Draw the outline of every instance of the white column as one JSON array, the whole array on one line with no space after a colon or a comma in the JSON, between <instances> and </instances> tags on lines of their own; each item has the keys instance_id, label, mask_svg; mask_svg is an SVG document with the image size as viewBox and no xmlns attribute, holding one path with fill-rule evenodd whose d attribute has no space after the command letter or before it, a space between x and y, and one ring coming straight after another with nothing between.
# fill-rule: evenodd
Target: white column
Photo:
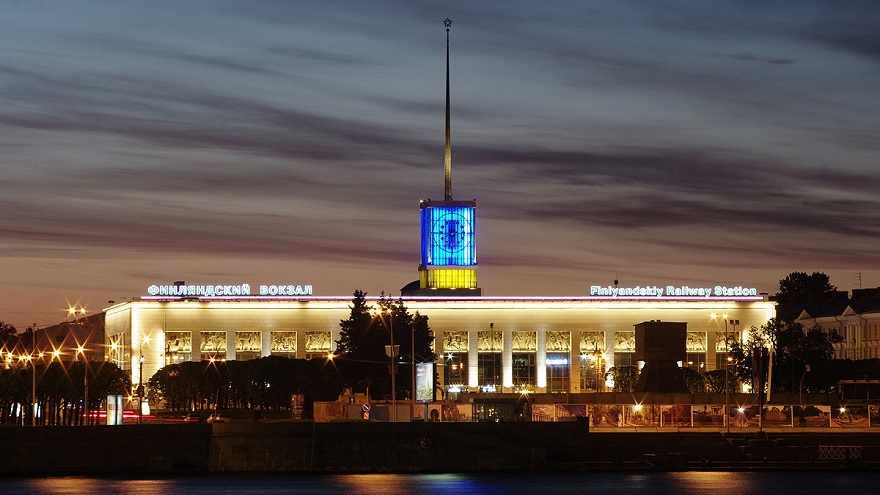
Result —
<instances>
[{"instance_id":1,"label":"white column","mask_svg":"<svg viewBox=\"0 0 880 495\"><path fill-rule=\"evenodd\" d=\"M502 386L506 389L512 389L513 385L512 356L512 331L508 330L503 330L502 337L503 341L502 352Z\"/></svg>"},{"instance_id":2,"label":"white column","mask_svg":"<svg viewBox=\"0 0 880 495\"><path fill-rule=\"evenodd\" d=\"M546 349L546 332L543 330L537 330L536 337L536 385L540 392L546 392L547 382Z\"/></svg>"},{"instance_id":3,"label":"white column","mask_svg":"<svg viewBox=\"0 0 880 495\"><path fill-rule=\"evenodd\" d=\"M266 357L271 355L271 330L263 330L261 333L261 356Z\"/></svg>"},{"instance_id":4,"label":"white column","mask_svg":"<svg viewBox=\"0 0 880 495\"><path fill-rule=\"evenodd\" d=\"M192 361L201 361L201 332L197 330L193 330L191 333L191 351Z\"/></svg>"},{"instance_id":5,"label":"white column","mask_svg":"<svg viewBox=\"0 0 880 495\"><path fill-rule=\"evenodd\" d=\"M226 333L226 357L227 361L236 360L236 348L235 350L236 342L236 332L233 330L227 330Z\"/></svg>"},{"instance_id":6,"label":"white column","mask_svg":"<svg viewBox=\"0 0 880 495\"><path fill-rule=\"evenodd\" d=\"M717 353L716 351L718 332L713 329L711 329L706 332L707 337L706 340L706 371L716 370L716 357Z\"/></svg>"},{"instance_id":7,"label":"white column","mask_svg":"<svg viewBox=\"0 0 880 495\"><path fill-rule=\"evenodd\" d=\"M576 393L580 392L580 330L573 330L570 335L570 346L571 344L569 355L570 364L569 369L570 376L569 377L569 392Z\"/></svg>"},{"instance_id":8,"label":"white column","mask_svg":"<svg viewBox=\"0 0 880 495\"><path fill-rule=\"evenodd\" d=\"M481 385L478 382L478 330L470 330L468 333L468 387L472 389L477 388Z\"/></svg>"},{"instance_id":9,"label":"white column","mask_svg":"<svg viewBox=\"0 0 880 495\"><path fill-rule=\"evenodd\" d=\"M604 332L605 342L605 353L607 357L605 366L606 370L614 366L615 357L614 356L614 352L615 332L612 330L607 330Z\"/></svg>"}]
</instances>

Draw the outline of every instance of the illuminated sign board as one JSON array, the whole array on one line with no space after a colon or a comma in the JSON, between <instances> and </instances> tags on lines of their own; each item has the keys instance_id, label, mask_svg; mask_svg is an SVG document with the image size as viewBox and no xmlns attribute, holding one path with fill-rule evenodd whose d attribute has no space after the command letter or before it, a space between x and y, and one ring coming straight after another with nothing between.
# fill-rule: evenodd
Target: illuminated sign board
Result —
<instances>
[{"instance_id":1,"label":"illuminated sign board","mask_svg":"<svg viewBox=\"0 0 880 495\"><path fill-rule=\"evenodd\" d=\"M196 285L175 284L171 285L152 285L148 287L147 291L150 296L201 297L250 296L282 296L313 295L313 285L261 285L253 290L250 284L227 285Z\"/></svg>"},{"instance_id":2,"label":"illuminated sign board","mask_svg":"<svg viewBox=\"0 0 880 495\"><path fill-rule=\"evenodd\" d=\"M703 298L736 297L757 297L758 293L756 288L737 286L730 287L718 285L711 287L672 286L640 285L629 287L591 285L590 290L590 297L628 298Z\"/></svg>"},{"instance_id":3,"label":"illuminated sign board","mask_svg":"<svg viewBox=\"0 0 880 495\"><path fill-rule=\"evenodd\" d=\"M434 375L434 363L416 363L416 402L433 402L434 398L434 388L435 384Z\"/></svg>"}]
</instances>

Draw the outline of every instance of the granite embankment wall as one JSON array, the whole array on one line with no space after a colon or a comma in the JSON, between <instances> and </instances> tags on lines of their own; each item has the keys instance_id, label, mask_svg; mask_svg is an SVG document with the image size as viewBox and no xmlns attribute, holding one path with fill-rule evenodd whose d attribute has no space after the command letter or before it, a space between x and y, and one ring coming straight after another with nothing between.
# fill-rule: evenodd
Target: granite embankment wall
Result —
<instances>
[{"instance_id":1,"label":"granite embankment wall","mask_svg":"<svg viewBox=\"0 0 880 495\"><path fill-rule=\"evenodd\" d=\"M754 432L727 438L719 431L672 430L637 432L588 432L585 423L300 423L244 423L149 425L128 425L120 427L13 427L0 429L0 476L61 475L99 475L118 474L147 476L200 473L315 472L376 473L569 470L610 469L650 469L650 464L673 469L745 469L759 467L874 467L880 465L880 434L866 431L838 432L770 432L770 441L749 442Z\"/></svg>"}]
</instances>

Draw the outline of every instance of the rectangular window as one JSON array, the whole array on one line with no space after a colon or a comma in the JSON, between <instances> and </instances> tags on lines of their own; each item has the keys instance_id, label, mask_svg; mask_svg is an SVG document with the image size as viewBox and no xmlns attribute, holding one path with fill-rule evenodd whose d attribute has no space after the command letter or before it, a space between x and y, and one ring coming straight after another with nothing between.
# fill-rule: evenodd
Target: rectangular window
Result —
<instances>
[{"instance_id":1,"label":"rectangular window","mask_svg":"<svg viewBox=\"0 0 880 495\"><path fill-rule=\"evenodd\" d=\"M568 353L548 353L546 357L547 373L547 390L552 393L569 392L570 358Z\"/></svg>"},{"instance_id":2,"label":"rectangular window","mask_svg":"<svg viewBox=\"0 0 880 495\"><path fill-rule=\"evenodd\" d=\"M591 391L593 392L602 391L602 386L604 382L605 364L604 360L597 360L588 355L582 354L580 362L580 386L582 391Z\"/></svg>"},{"instance_id":3,"label":"rectangular window","mask_svg":"<svg viewBox=\"0 0 880 495\"><path fill-rule=\"evenodd\" d=\"M260 358L260 352L236 352L236 360L240 361L244 361L255 360Z\"/></svg>"},{"instance_id":4,"label":"rectangular window","mask_svg":"<svg viewBox=\"0 0 880 495\"><path fill-rule=\"evenodd\" d=\"M706 359L706 353L687 353L687 362L683 364L687 365L686 366L699 372L705 371Z\"/></svg>"},{"instance_id":5,"label":"rectangular window","mask_svg":"<svg viewBox=\"0 0 880 495\"><path fill-rule=\"evenodd\" d=\"M634 357L635 353L633 352L614 352L614 366L629 366L638 364Z\"/></svg>"},{"instance_id":6,"label":"rectangular window","mask_svg":"<svg viewBox=\"0 0 880 495\"><path fill-rule=\"evenodd\" d=\"M494 386L499 393L502 385L501 378L502 371L501 353L495 352L480 352L478 355L478 382L480 387L489 386Z\"/></svg>"},{"instance_id":7,"label":"rectangular window","mask_svg":"<svg viewBox=\"0 0 880 495\"><path fill-rule=\"evenodd\" d=\"M457 386L466 387L468 383L468 364L467 353L449 353L442 355L443 364L444 384L447 388L451 386Z\"/></svg>"},{"instance_id":8,"label":"rectangular window","mask_svg":"<svg viewBox=\"0 0 880 495\"><path fill-rule=\"evenodd\" d=\"M527 386L534 387L536 383L536 357L535 353L514 353L512 356L513 380L513 384L515 388L522 388Z\"/></svg>"},{"instance_id":9,"label":"rectangular window","mask_svg":"<svg viewBox=\"0 0 880 495\"><path fill-rule=\"evenodd\" d=\"M727 365L728 367L727 354L725 353L716 353L716 365L715 370L723 370Z\"/></svg>"}]
</instances>

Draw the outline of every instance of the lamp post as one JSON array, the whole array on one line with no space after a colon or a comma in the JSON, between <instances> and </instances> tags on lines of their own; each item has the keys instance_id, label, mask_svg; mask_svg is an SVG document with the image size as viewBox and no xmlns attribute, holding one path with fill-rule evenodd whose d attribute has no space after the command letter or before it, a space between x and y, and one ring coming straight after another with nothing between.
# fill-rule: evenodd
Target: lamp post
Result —
<instances>
[{"instance_id":1,"label":"lamp post","mask_svg":"<svg viewBox=\"0 0 880 495\"><path fill-rule=\"evenodd\" d=\"M730 434L730 413L729 409L730 405L729 382L729 365L730 361L729 348L728 323L727 314L724 315L725 331L725 378L725 410L724 408L725 416L726 432Z\"/></svg>"},{"instance_id":2,"label":"lamp post","mask_svg":"<svg viewBox=\"0 0 880 495\"><path fill-rule=\"evenodd\" d=\"M34 323L31 328L31 339L32 343L31 350L31 354L29 358L32 371L32 409L31 413L32 417L32 427L37 425L36 415L37 411L36 388L36 382L35 359L37 353L36 350L36 323Z\"/></svg>"},{"instance_id":3,"label":"lamp post","mask_svg":"<svg viewBox=\"0 0 880 495\"><path fill-rule=\"evenodd\" d=\"M391 363L389 369L391 375L392 397L392 414L395 422L397 418L396 407L396 371L395 364L398 346L394 346L393 319L393 311L389 308L381 308L377 311L379 319L384 323L385 321L382 315L387 313L390 317L388 327L390 335L390 346L386 346L386 353L390 358Z\"/></svg>"},{"instance_id":4,"label":"lamp post","mask_svg":"<svg viewBox=\"0 0 880 495\"><path fill-rule=\"evenodd\" d=\"M83 399L84 421L83 425L88 426L89 422L88 388L88 374L89 368L84 346L80 345L77 349L77 355L81 355L83 360L84 378L84 395Z\"/></svg>"},{"instance_id":5,"label":"lamp post","mask_svg":"<svg viewBox=\"0 0 880 495\"><path fill-rule=\"evenodd\" d=\"M31 413L32 417L32 426L36 426L37 422L36 417L37 408L36 391L36 380L35 363L34 354L32 354L30 358L31 363L32 375L32 409Z\"/></svg>"},{"instance_id":6,"label":"lamp post","mask_svg":"<svg viewBox=\"0 0 880 495\"><path fill-rule=\"evenodd\" d=\"M811 365L807 364L800 380L799 391L799 403L802 407L803 405L803 385L806 373L807 374L811 369Z\"/></svg>"},{"instance_id":7,"label":"lamp post","mask_svg":"<svg viewBox=\"0 0 880 495\"><path fill-rule=\"evenodd\" d=\"M411 417L415 415L416 399L417 388L416 385L415 352L415 321L410 325L411 341L411 400L412 404L411 413Z\"/></svg>"},{"instance_id":8,"label":"lamp post","mask_svg":"<svg viewBox=\"0 0 880 495\"><path fill-rule=\"evenodd\" d=\"M88 377L89 367L84 344L81 344L77 347L76 356L82 355L84 368L84 388L83 407L85 415L83 424L88 426L89 420L88 391ZM87 321L85 320L87 312L87 308L83 307L76 308L75 306L69 306L67 312L73 319L72 325L84 325ZM77 314L81 315L83 319L83 322L77 322ZM83 337L83 342L85 343L90 336L86 333ZM70 324L68 324L68 329L70 329Z\"/></svg>"},{"instance_id":9,"label":"lamp post","mask_svg":"<svg viewBox=\"0 0 880 495\"><path fill-rule=\"evenodd\" d=\"M149 336L144 335L141 340L140 344L139 369L137 393L138 397L138 424L142 424L143 414L143 397L145 392L145 388L143 384L144 351L144 344L149 343Z\"/></svg>"}]
</instances>

